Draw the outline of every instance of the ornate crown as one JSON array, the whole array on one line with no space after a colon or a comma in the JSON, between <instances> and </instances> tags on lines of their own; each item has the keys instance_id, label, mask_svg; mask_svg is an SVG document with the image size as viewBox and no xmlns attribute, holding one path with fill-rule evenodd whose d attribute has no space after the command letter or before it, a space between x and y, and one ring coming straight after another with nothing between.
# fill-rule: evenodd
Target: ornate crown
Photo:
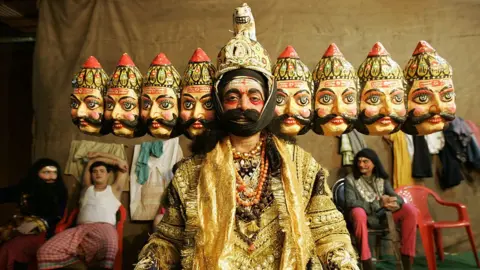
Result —
<instances>
[{"instance_id":1,"label":"ornate crown","mask_svg":"<svg viewBox=\"0 0 480 270\"><path fill-rule=\"evenodd\" d=\"M164 53L160 53L153 59L144 79L144 87L152 86L172 88L177 96L178 98L180 95L180 76L178 72Z\"/></svg>"},{"instance_id":2,"label":"ornate crown","mask_svg":"<svg viewBox=\"0 0 480 270\"><path fill-rule=\"evenodd\" d=\"M120 59L115 70L112 75L108 84L108 88L125 88L134 90L139 96L141 92L142 83L143 79L141 72L135 65L132 60L128 55L129 54L124 53Z\"/></svg>"},{"instance_id":3,"label":"ornate crown","mask_svg":"<svg viewBox=\"0 0 480 270\"><path fill-rule=\"evenodd\" d=\"M270 81L272 77L270 70L271 64L268 53L259 42L252 40L240 34L232 38L220 51L217 58L217 69L216 78L218 79L227 72L238 69L243 68L254 70L263 73Z\"/></svg>"},{"instance_id":4,"label":"ornate crown","mask_svg":"<svg viewBox=\"0 0 480 270\"><path fill-rule=\"evenodd\" d=\"M311 89L313 89L312 75L308 68L300 59L295 49L291 46L287 46L286 48L278 58L276 63L273 69L273 74L274 78L278 81L293 80L300 80L304 81L308 83Z\"/></svg>"},{"instance_id":5,"label":"ornate crown","mask_svg":"<svg viewBox=\"0 0 480 270\"><path fill-rule=\"evenodd\" d=\"M182 81L182 87L194 85L213 85L213 79L215 78L215 74L216 70L210 59L207 55L201 48L197 48L190 59L183 76Z\"/></svg>"},{"instance_id":6,"label":"ornate crown","mask_svg":"<svg viewBox=\"0 0 480 270\"><path fill-rule=\"evenodd\" d=\"M358 70L358 76L361 83L373 80L392 79L399 79L404 80L403 72L400 66L393 60L388 52L380 42L376 42L372 48L367 57L360 66Z\"/></svg>"},{"instance_id":7,"label":"ornate crown","mask_svg":"<svg viewBox=\"0 0 480 270\"><path fill-rule=\"evenodd\" d=\"M443 58L437 54L436 50L428 43L425 41L420 41L417 46L411 57L404 70L404 75L406 80L410 83L416 80L443 79L441 78L452 78L453 72L451 65Z\"/></svg>"},{"instance_id":8,"label":"ornate crown","mask_svg":"<svg viewBox=\"0 0 480 270\"><path fill-rule=\"evenodd\" d=\"M358 84L358 78L355 69L351 63L346 60L344 56L335 43L331 43L328 47L323 56L316 66L313 72L313 79L315 84L315 88L317 88L321 81L339 79L344 79L353 80Z\"/></svg>"},{"instance_id":9,"label":"ornate crown","mask_svg":"<svg viewBox=\"0 0 480 270\"><path fill-rule=\"evenodd\" d=\"M72 80L72 88L86 88L97 89L101 92L102 96L106 96L106 91L109 78L107 74L103 69L99 62L94 56L90 56L84 63L81 70L75 74Z\"/></svg>"}]
</instances>

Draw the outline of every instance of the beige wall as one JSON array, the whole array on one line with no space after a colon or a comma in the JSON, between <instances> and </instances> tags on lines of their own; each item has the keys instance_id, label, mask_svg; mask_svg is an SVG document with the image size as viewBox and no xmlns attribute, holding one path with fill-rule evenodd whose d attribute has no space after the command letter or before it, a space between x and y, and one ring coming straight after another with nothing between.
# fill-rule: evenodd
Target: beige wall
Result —
<instances>
[{"instance_id":1,"label":"beige wall","mask_svg":"<svg viewBox=\"0 0 480 270\"><path fill-rule=\"evenodd\" d=\"M35 57L34 76L35 139L34 157L48 156L64 162L67 157L71 139L82 139L126 144L130 153L133 145L153 138L147 137L132 140L117 138L112 135L99 138L81 134L71 122L68 104L72 75L89 55L97 56L106 71L110 73L123 52L129 53L142 72L146 72L150 62L158 53L164 52L181 73L196 47L202 47L213 60L230 36L232 10L242 1L185 0L181 1L157 1L151 0L135 1L107 0L70 2L50 0L42 0L40 4L40 19ZM272 61L288 45L293 45L304 62L312 69L319 60L330 42L335 42L353 65L358 67L376 41L381 41L401 67L405 65L419 40L427 40L453 66L459 116L473 120L479 125L480 82L477 78L480 73L480 55L477 51L480 47L480 2L473 0L407 0L401 1L379 0L349 1L345 0L329 1L308 0L302 1L265 0L250 2L256 21L258 41L269 51ZM321 164L331 171L330 184L335 181L340 165L340 157L337 153L338 142L336 138L322 137L311 132L299 139L300 145L309 150ZM135 254L145 239L147 225L128 223L125 228L125 249L126 263L132 263ZM442 195L449 199L465 203L469 206L470 214L474 213L474 203L479 197L472 188L464 184L452 193ZM448 251L458 251L468 249L464 230L445 232L445 245ZM379 153L387 168L391 171L391 152L379 137L368 137L367 144ZM436 209L434 215L455 218L455 213ZM477 240L480 235L480 215L473 219ZM188 141L183 137L180 142L186 153ZM434 179L426 179L427 185L435 188Z\"/></svg>"}]
</instances>

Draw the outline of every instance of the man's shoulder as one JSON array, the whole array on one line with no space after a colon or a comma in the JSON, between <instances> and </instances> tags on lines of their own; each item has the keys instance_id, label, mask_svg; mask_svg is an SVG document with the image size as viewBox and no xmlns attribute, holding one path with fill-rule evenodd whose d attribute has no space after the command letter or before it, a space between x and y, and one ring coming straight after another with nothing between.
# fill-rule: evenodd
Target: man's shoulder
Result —
<instances>
[{"instance_id":1,"label":"man's shoulder","mask_svg":"<svg viewBox=\"0 0 480 270\"><path fill-rule=\"evenodd\" d=\"M180 161L175 164L172 170L174 174L172 181L172 183L175 188L180 195L181 199L183 197L182 194L186 194L190 188L191 185L196 185L201 167L203 163L204 157L203 155L195 155L189 156L184 158Z\"/></svg>"}]
</instances>

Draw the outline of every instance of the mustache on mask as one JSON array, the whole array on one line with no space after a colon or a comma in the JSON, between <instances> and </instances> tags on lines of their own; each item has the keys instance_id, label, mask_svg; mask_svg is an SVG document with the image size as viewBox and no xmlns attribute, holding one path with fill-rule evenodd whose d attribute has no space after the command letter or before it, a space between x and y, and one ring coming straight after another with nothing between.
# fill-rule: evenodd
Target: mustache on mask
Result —
<instances>
[{"instance_id":1,"label":"mustache on mask","mask_svg":"<svg viewBox=\"0 0 480 270\"><path fill-rule=\"evenodd\" d=\"M364 110L360 113L359 118L362 123L366 125L370 125L374 123L382 118L386 117L390 117L395 123L400 125L401 124L405 122L406 118L405 116L403 117L396 115L390 114L392 115L379 114L371 117L367 117L365 113L365 110Z\"/></svg>"},{"instance_id":2,"label":"mustache on mask","mask_svg":"<svg viewBox=\"0 0 480 270\"><path fill-rule=\"evenodd\" d=\"M315 119L315 125L324 125L326 124L336 117L337 117L339 116L343 118L345 122L349 125L354 123L357 121L357 117L353 117L346 114L339 114L341 115L335 114L329 114L323 117L319 117L318 114L318 110Z\"/></svg>"},{"instance_id":3,"label":"mustache on mask","mask_svg":"<svg viewBox=\"0 0 480 270\"><path fill-rule=\"evenodd\" d=\"M311 118L307 118L303 117L302 116L297 114L291 115L287 114L283 114L275 118L274 121L277 121L282 122L288 118L294 118L300 124L306 126L310 125L311 121Z\"/></svg>"},{"instance_id":4,"label":"mustache on mask","mask_svg":"<svg viewBox=\"0 0 480 270\"><path fill-rule=\"evenodd\" d=\"M248 109L244 111L240 109L232 109L234 110L229 110L224 113L223 120L228 121L235 121L237 120L244 119L250 122L257 122L260 118L260 112L257 111L252 109Z\"/></svg>"},{"instance_id":5,"label":"mustache on mask","mask_svg":"<svg viewBox=\"0 0 480 270\"><path fill-rule=\"evenodd\" d=\"M147 119L147 126L149 126L149 127L155 122L159 123L161 125L171 128L175 127L177 123L177 120L178 116L174 114L173 113L173 118L172 120L168 120L160 118L151 119L153 118L151 118Z\"/></svg>"},{"instance_id":6,"label":"mustache on mask","mask_svg":"<svg viewBox=\"0 0 480 270\"><path fill-rule=\"evenodd\" d=\"M119 122L125 127L133 129L137 127L139 120L138 121L139 117L140 116L136 115L134 116L134 120L119 119L113 119L113 121L110 121L113 123L117 121Z\"/></svg>"},{"instance_id":7,"label":"mustache on mask","mask_svg":"<svg viewBox=\"0 0 480 270\"><path fill-rule=\"evenodd\" d=\"M98 126L97 127L102 125L103 114L99 114L99 116L98 120L96 119L91 118L87 117L77 117L72 119L72 121L76 126L80 125L80 121L83 120L91 125L96 126Z\"/></svg>"},{"instance_id":8,"label":"mustache on mask","mask_svg":"<svg viewBox=\"0 0 480 270\"><path fill-rule=\"evenodd\" d=\"M413 125L417 125L437 115L438 115L444 120L447 122L452 121L455 119L455 115L448 113L440 112L439 114L435 113L428 113L418 116L414 116L414 110L412 110L408 113L409 123L410 121Z\"/></svg>"},{"instance_id":9,"label":"mustache on mask","mask_svg":"<svg viewBox=\"0 0 480 270\"><path fill-rule=\"evenodd\" d=\"M198 121L199 122L205 127L205 128L210 129L213 124L214 124L215 120L208 120L196 118L192 118L186 121L180 118L179 120L183 128L187 129L188 128L194 123Z\"/></svg>"}]
</instances>

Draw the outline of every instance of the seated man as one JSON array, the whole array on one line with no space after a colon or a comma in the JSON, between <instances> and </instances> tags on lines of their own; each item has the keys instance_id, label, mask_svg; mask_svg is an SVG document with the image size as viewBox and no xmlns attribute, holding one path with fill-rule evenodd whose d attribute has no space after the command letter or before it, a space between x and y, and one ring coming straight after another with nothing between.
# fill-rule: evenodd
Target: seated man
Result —
<instances>
[{"instance_id":1,"label":"seated man","mask_svg":"<svg viewBox=\"0 0 480 270\"><path fill-rule=\"evenodd\" d=\"M353 225L354 232L357 243L360 248L360 255L364 270L373 269L373 266L368 241L368 232L367 227L379 227L386 223L385 211L392 211L395 223L401 222L401 246L402 262L406 270L411 269L411 258L415 256L416 226L417 209L412 205L404 203L403 199L395 193L388 179L388 176L383 167L376 153L372 149L365 148L355 155L353 173L349 174L346 179L345 186L345 192L347 215L350 219Z\"/></svg>"},{"instance_id":2,"label":"seated man","mask_svg":"<svg viewBox=\"0 0 480 270\"><path fill-rule=\"evenodd\" d=\"M104 153L89 153L90 160L85 168L83 180L84 185L80 199L80 209L77 220L77 226L66 230L56 235L42 246L39 250L37 254L39 269L50 269L61 268L72 264L82 260L88 264L92 262L97 262L100 267L112 269L118 248L117 232L115 228L116 222L116 213L121 205L120 198L125 179L125 175L128 174L128 166L126 162L115 157ZM113 185L108 185L109 174L111 170L111 166L119 168Z\"/></svg>"}]
</instances>

